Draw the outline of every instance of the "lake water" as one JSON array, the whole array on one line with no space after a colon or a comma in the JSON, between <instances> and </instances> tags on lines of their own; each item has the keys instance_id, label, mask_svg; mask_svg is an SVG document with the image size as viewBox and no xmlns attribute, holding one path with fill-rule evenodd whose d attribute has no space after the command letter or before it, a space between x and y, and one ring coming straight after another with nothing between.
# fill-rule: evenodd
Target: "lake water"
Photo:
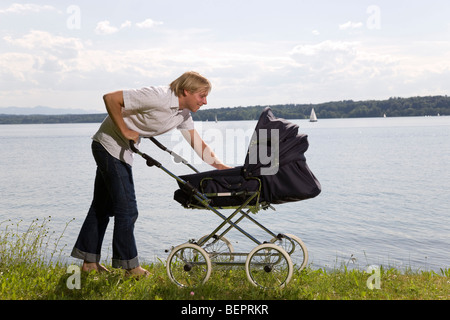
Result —
<instances>
[{"instance_id":1,"label":"lake water","mask_svg":"<svg viewBox=\"0 0 450 320\"><path fill-rule=\"evenodd\" d=\"M294 120L309 137L310 147L306 154L308 165L322 184L322 193L314 199L275 206L276 210L260 211L254 218L277 233L290 233L301 237L308 249L312 267L339 268L343 265L364 269L369 265L382 265L391 267L433 270L450 267L450 117L342 119L324 119L314 124L304 120ZM63 256L69 256L92 199L95 165L90 148L91 138L100 124L62 124L58 125L0 125L0 179L0 222L9 219L26 227L31 221L51 216L50 228L57 234L62 232L67 222L74 218L61 239L61 244L66 245ZM166 249L210 233L222 220L207 210L186 210L173 200L173 192L178 188L175 180L157 168L147 168L142 158L136 158L133 170L140 214L136 226L136 237L141 260L149 262L167 258ZM198 130L228 164L239 165L243 163L248 141L242 137L253 130L257 121L239 121L235 122L197 122ZM177 131L159 137L160 141L179 152L202 171L212 169L194 157ZM146 139L141 145L141 150L151 154L176 175L192 173L186 166L173 163L169 155L159 150ZM249 252L255 245L234 229L227 236L237 251ZM111 260L111 238L113 221L111 221L103 246L103 256L106 261ZM269 240L267 235L248 221L241 226L260 240Z\"/></svg>"}]
</instances>

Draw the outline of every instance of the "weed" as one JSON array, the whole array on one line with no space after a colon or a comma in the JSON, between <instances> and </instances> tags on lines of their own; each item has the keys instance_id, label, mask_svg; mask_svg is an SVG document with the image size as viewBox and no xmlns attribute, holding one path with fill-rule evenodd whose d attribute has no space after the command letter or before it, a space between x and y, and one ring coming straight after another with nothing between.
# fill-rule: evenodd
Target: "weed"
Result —
<instances>
[{"instance_id":1,"label":"weed","mask_svg":"<svg viewBox=\"0 0 450 320\"><path fill-rule=\"evenodd\" d=\"M62 250L60 246L62 235L58 237L48 231L49 217L43 220L36 219L22 232L20 231L23 220L16 224L8 220L0 224L4 230L0 232L0 299L55 300L269 300L340 300L412 299L435 299L446 300L450 299L450 269L441 269L439 273L409 270L402 272L393 268L385 269L380 267L381 289L369 289L366 283L370 274L356 269L349 270L346 265L332 271L321 269L314 269L309 266L300 272L295 271L291 281L284 289L274 290L264 290L256 288L247 281L244 269L214 269L208 282L195 288L182 289L173 284L167 276L164 260L142 266L151 272L148 278L137 279L126 276L124 270L115 270L107 266L111 273L81 273L81 289L68 289L67 281L71 275L67 270L69 266L61 262Z\"/></svg>"}]
</instances>

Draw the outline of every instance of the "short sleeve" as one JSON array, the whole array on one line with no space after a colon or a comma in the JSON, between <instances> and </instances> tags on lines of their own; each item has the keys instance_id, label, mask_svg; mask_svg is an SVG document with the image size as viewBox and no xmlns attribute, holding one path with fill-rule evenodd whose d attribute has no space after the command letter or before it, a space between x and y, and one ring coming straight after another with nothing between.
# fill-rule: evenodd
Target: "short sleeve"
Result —
<instances>
[{"instance_id":1,"label":"short sleeve","mask_svg":"<svg viewBox=\"0 0 450 320\"><path fill-rule=\"evenodd\" d=\"M163 98L161 101L161 97L167 97L167 92L165 92L164 88L156 87L145 87L140 89L131 89L123 91L124 104L125 110L140 110L157 107L158 106L165 102Z\"/></svg>"},{"instance_id":2,"label":"short sleeve","mask_svg":"<svg viewBox=\"0 0 450 320\"><path fill-rule=\"evenodd\" d=\"M184 120L177 128L177 129L182 130L193 130L194 128L194 123L190 112L186 110L181 111L182 116L183 114Z\"/></svg>"}]
</instances>

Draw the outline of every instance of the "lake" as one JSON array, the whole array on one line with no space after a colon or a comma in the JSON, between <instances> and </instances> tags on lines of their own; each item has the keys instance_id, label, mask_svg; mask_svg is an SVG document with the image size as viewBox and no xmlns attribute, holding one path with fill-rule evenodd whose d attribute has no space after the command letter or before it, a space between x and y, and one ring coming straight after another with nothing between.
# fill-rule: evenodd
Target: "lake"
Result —
<instances>
[{"instance_id":1,"label":"lake","mask_svg":"<svg viewBox=\"0 0 450 320\"><path fill-rule=\"evenodd\" d=\"M450 267L450 117L431 117L350 119L320 119L316 124L304 120L292 120L300 126L300 132L308 134L310 146L306 153L307 163L322 185L322 193L314 199L275 206L276 210L260 211L254 218L277 233L290 233L299 236L308 248L312 268L339 268L343 266L364 269L369 265L380 265L405 269L437 270ZM51 216L50 229L59 235L69 221L73 219L60 242L65 246L63 256L72 261L69 255L92 199L95 165L90 148L91 138L100 124L46 124L42 125L0 125L1 168L0 203L0 221L11 219L13 223L23 220L20 224L25 228L35 219ZM190 210L182 208L172 197L177 185L175 180L159 169L147 167L143 159L136 157L133 171L139 210L139 218L136 225L136 239L141 260L151 262L166 258L171 247L210 233L222 220L207 210ZM231 165L239 165L243 163L249 137L257 121L219 122L196 123L197 129L225 162ZM213 169L194 156L178 132L174 131L159 137L160 141L189 160L201 171ZM168 154L161 151L146 139L140 146L141 150L152 155L171 171L179 175L192 173L186 166L174 163ZM255 245L234 229L227 236L237 251L249 252ZM103 245L103 258L111 262L112 220ZM242 227L261 240L268 240L266 234L247 221Z\"/></svg>"}]
</instances>

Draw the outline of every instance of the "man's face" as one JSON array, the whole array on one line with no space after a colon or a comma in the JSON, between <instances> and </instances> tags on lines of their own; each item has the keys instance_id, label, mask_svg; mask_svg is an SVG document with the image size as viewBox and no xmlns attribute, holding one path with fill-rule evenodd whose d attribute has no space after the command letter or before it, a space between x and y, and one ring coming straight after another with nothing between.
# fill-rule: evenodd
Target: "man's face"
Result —
<instances>
[{"instance_id":1,"label":"man's face","mask_svg":"<svg viewBox=\"0 0 450 320\"><path fill-rule=\"evenodd\" d=\"M207 100L208 92L206 91L198 91L200 92L191 93L186 90L185 91L185 105L184 107L188 109L192 112L197 112L200 108L202 106L207 104Z\"/></svg>"}]
</instances>

